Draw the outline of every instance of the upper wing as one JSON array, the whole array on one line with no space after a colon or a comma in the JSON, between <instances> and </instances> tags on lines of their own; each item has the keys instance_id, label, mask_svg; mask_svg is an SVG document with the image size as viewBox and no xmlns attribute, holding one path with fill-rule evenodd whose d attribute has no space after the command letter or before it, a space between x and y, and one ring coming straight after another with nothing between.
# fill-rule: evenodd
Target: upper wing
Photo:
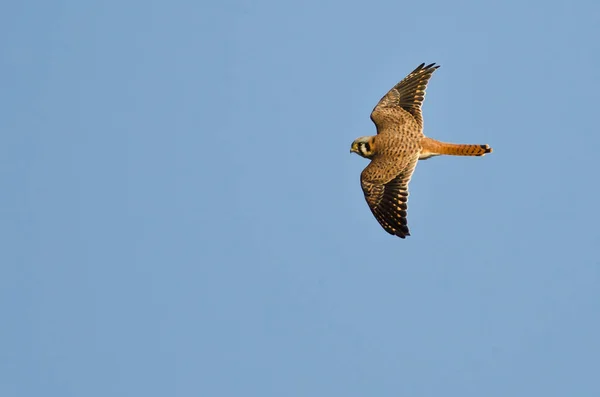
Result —
<instances>
[{"instance_id":1,"label":"upper wing","mask_svg":"<svg viewBox=\"0 0 600 397\"><path fill-rule=\"evenodd\" d=\"M418 157L417 153L392 179L387 182L382 182L377 176L385 165L375 159L367 166L361 175L361 185L367 202L372 212L380 224L388 233L403 238L410 235L407 225L407 202L409 194L408 189L408 185L417 163Z\"/></svg>"},{"instance_id":2,"label":"upper wing","mask_svg":"<svg viewBox=\"0 0 600 397\"><path fill-rule=\"evenodd\" d=\"M421 64L412 72L389 91L379 102L373 110L370 117L377 127L378 132L382 130L387 123L401 124L406 122L407 118L412 118L422 129L423 121L421 111L421 106L423 102L427 84L433 73L440 66L433 63L429 65Z\"/></svg>"}]
</instances>

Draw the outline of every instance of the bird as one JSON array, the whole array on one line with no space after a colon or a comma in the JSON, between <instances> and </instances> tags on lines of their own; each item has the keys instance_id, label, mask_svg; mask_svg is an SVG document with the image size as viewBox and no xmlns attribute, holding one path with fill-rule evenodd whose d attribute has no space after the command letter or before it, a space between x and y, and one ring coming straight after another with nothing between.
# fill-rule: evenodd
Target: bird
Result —
<instances>
[{"instance_id":1,"label":"bird","mask_svg":"<svg viewBox=\"0 0 600 397\"><path fill-rule=\"evenodd\" d=\"M422 63L389 91L376 105L370 116L376 127L377 135L359 137L353 141L350 152L370 160L360 177L361 185L366 201L376 219L386 232L403 239L411 235L407 223L407 204L409 193L408 186L418 161L441 155L466 156L483 156L488 153L492 153L492 148L486 144L458 144L442 142L425 136L423 132L423 118L421 108L423 103L428 82L439 65Z\"/></svg>"}]
</instances>

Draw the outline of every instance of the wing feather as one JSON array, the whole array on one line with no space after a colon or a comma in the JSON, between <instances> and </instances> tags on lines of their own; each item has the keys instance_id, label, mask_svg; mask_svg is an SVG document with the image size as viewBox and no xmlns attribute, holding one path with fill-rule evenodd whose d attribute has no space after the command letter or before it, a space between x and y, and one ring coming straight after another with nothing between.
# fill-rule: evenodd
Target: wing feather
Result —
<instances>
[{"instance_id":1,"label":"wing feather","mask_svg":"<svg viewBox=\"0 0 600 397\"><path fill-rule=\"evenodd\" d=\"M427 84L433 73L440 66L433 63L426 66L423 63L390 90L378 103L371 113L371 118L377 128L378 132L382 131L388 123L399 124L415 122L421 130L423 126L423 120L421 111L421 107L424 100Z\"/></svg>"},{"instance_id":2,"label":"wing feather","mask_svg":"<svg viewBox=\"0 0 600 397\"><path fill-rule=\"evenodd\" d=\"M378 169L383 165L375 159L367 166L361 175L361 184L365 198L373 214L382 227L390 234L403 238L410 235L409 229L407 225L407 203L409 194L408 185L417 163L418 155L415 155L407 165L401 168L397 174L389 181L384 181L379 178L381 174Z\"/></svg>"}]
</instances>

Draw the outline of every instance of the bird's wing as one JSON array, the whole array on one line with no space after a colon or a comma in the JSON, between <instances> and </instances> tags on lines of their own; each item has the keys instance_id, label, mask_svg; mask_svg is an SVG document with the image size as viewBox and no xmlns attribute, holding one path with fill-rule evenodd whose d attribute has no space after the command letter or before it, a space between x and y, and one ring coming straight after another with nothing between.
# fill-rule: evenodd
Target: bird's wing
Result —
<instances>
[{"instance_id":1,"label":"bird's wing","mask_svg":"<svg viewBox=\"0 0 600 397\"><path fill-rule=\"evenodd\" d=\"M379 102L373 110L371 114L371 119L375 123L378 133L385 129L386 125L391 124L397 125L407 123L411 118L422 130L423 122L421 108L425 95L426 86L433 73L440 66L433 63L429 65L421 64L412 72L389 91Z\"/></svg>"},{"instance_id":2,"label":"bird's wing","mask_svg":"<svg viewBox=\"0 0 600 397\"><path fill-rule=\"evenodd\" d=\"M381 177L389 167L384 160L374 159L363 171L361 175L361 184L365 198L372 212L380 224L388 233L403 238L410 235L407 225L407 202L409 194L408 185L417 163L418 159L418 153L410 157L406 163L387 181Z\"/></svg>"}]
</instances>

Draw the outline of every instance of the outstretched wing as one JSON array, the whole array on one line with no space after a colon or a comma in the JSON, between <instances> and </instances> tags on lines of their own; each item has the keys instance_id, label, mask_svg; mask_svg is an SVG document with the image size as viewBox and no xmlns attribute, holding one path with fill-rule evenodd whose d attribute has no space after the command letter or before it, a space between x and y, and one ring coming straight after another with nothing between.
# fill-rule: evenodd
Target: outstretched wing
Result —
<instances>
[{"instance_id":1,"label":"outstretched wing","mask_svg":"<svg viewBox=\"0 0 600 397\"><path fill-rule=\"evenodd\" d=\"M382 170L387 166L375 158L364 170L361 175L361 184L365 198L373 214L383 228L389 233L404 239L405 237L410 235L407 225L407 203L409 194L408 189L408 185L417 163L418 157L418 153L410 159L391 180L384 182L380 178Z\"/></svg>"},{"instance_id":2,"label":"outstretched wing","mask_svg":"<svg viewBox=\"0 0 600 397\"><path fill-rule=\"evenodd\" d=\"M387 124L402 124L407 123L411 118L422 130L423 122L421 108L425 95L426 86L433 73L440 66L433 63L429 65L421 64L412 72L389 91L379 102L372 112L371 117L377 128L378 132L382 131Z\"/></svg>"}]
</instances>

